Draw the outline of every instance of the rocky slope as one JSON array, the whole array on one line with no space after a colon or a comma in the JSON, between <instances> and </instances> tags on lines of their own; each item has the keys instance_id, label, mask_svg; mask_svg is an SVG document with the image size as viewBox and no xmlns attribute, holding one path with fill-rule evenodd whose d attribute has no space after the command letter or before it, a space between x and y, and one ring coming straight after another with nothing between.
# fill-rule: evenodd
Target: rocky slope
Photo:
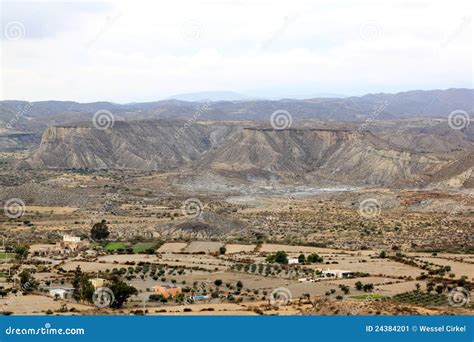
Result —
<instances>
[{"instance_id":1,"label":"rocky slope","mask_svg":"<svg viewBox=\"0 0 474 342\"><path fill-rule=\"evenodd\" d=\"M449 162L445 165L435 174L430 178L427 179L428 182L438 187L457 188L474 188L474 150L472 150L464 153L459 157Z\"/></svg>"},{"instance_id":2,"label":"rocky slope","mask_svg":"<svg viewBox=\"0 0 474 342\"><path fill-rule=\"evenodd\" d=\"M435 172L443 163L435 157L422 155L409 150L405 151L376 137L371 133L366 131L360 132L356 130L310 129L293 129L283 130L244 128L235 133L233 137L223 143L221 147L206 154L200 162L200 166L204 168L245 171L261 170L291 177L307 174L317 177L346 183L369 184L388 184L401 179L414 181L418 179L420 174Z\"/></svg>"},{"instance_id":3,"label":"rocky slope","mask_svg":"<svg viewBox=\"0 0 474 342\"><path fill-rule=\"evenodd\" d=\"M135 122L116 122L112 129L102 130L97 129L90 125L49 127L43 134L40 146L26 162L28 166L44 168L90 168L95 169L118 168L149 170L165 170L185 165L200 158L224 137L227 132L232 131L233 127L226 125L191 125L184 130L185 122L149 121L139 121Z\"/></svg>"},{"instance_id":4,"label":"rocky slope","mask_svg":"<svg viewBox=\"0 0 474 342\"><path fill-rule=\"evenodd\" d=\"M380 138L369 131L339 128L305 127L276 130L272 128L221 123L195 123L188 125L181 121L158 121L116 122L111 129L99 130L90 125L50 127L44 132L40 146L32 155L21 163L22 167L45 168L90 168L94 169L119 168L143 170L190 170L203 173L210 171L221 173L238 174L244 177L251 175L275 176L288 178L305 177L313 179L323 179L348 184L387 185L392 184L403 185L421 183L431 176L436 182L469 170L465 167L473 155L469 154L457 162L433 153L421 153L412 148L404 148Z\"/></svg>"}]
</instances>

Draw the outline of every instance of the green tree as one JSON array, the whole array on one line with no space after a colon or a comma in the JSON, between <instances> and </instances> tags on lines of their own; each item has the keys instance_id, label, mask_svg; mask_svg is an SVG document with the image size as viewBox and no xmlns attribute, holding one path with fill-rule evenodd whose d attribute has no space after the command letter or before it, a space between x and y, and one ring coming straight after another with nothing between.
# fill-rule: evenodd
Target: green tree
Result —
<instances>
[{"instance_id":1,"label":"green tree","mask_svg":"<svg viewBox=\"0 0 474 342\"><path fill-rule=\"evenodd\" d=\"M239 280L236 284L236 286L238 290L242 289L243 285L242 281Z\"/></svg>"},{"instance_id":2,"label":"green tree","mask_svg":"<svg viewBox=\"0 0 474 342\"><path fill-rule=\"evenodd\" d=\"M319 263L323 262L323 258L318 255L319 254L314 253L312 254L310 254L307 258L307 262L314 263Z\"/></svg>"},{"instance_id":3,"label":"green tree","mask_svg":"<svg viewBox=\"0 0 474 342\"><path fill-rule=\"evenodd\" d=\"M108 229L108 227L106 223L106 220L103 220L99 223L95 223L92 228L91 231L91 238L94 240L104 240L108 237L110 233Z\"/></svg>"},{"instance_id":4,"label":"green tree","mask_svg":"<svg viewBox=\"0 0 474 342\"><path fill-rule=\"evenodd\" d=\"M20 286L23 292L29 293L38 288L39 284L35 279L30 270L26 269L25 269L20 273L19 274Z\"/></svg>"},{"instance_id":5,"label":"green tree","mask_svg":"<svg viewBox=\"0 0 474 342\"><path fill-rule=\"evenodd\" d=\"M349 286L345 285L340 285L340 287L344 294L347 295L350 291L350 290Z\"/></svg>"},{"instance_id":6,"label":"green tree","mask_svg":"<svg viewBox=\"0 0 474 342\"><path fill-rule=\"evenodd\" d=\"M275 261L275 254L270 254L272 255L268 255L266 259L266 261L270 263L274 263Z\"/></svg>"},{"instance_id":7,"label":"green tree","mask_svg":"<svg viewBox=\"0 0 474 342\"><path fill-rule=\"evenodd\" d=\"M162 300L163 298L163 296L159 294L153 294L149 295L149 297L150 302L151 301L155 301L157 302Z\"/></svg>"},{"instance_id":8,"label":"green tree","mask_svg":"<svg viewBox=\"0 0 474 342\"><path fill-rule=\"evenodd\" d=\"M89 278L89 276L85 275L84 275L81 280L80 286L82 297L81 299L84 301L92 302L95 289Z\"/></svg>"},{"instance_id":9,"label":"green tree","mask_svg":"<svg viewBox=\"0 0 474 342\"><path fill-rule=\"evenodd\" d=\"M275 255L275 262L282 264L288 264L288 256L286 252L282 251L277 251Z\"/></svg>"},{"instance_id":10,"label":"green tree","mask_svg":"<svg viewBox=\"0 0 474 342\"><path fill-rule=\"evenodd\" d=\"M358 281L355 283L355 285L356 289L360 291L363 289L363 285L362 282Z\"/></svg>"},{"instance_id":11,"label":"green tree","mask_svg":"<svg viewBox=\"0 0 474 342\"><path fill-rule=\"evenodd\" d=\"M223 282L222 281L221 279L216 279L214 282L214 283L217 287L221 286Z\"/></svg>"},{"instance_id":12,"label":"green tree","mask_svg":"<svg viewBox=\"0 0 474 342\"><path fill-rule=\"evenodd\" d=\"M304 254L300 254L298 257L298 262L300 263L304 263L306 260L306 258Z\"/></svg>"},{"instance_id":13,"label":"green tree","mask_svg":"<svg viewBox=\"0 0 474 342\"><path fill-rule=\"evenodd\" d=\"M226 253L226 248L223 246L222 245L219 249L219 253L222 255Z\"/></svg>"},{"instance_id":14,"label":"green tree","mask_svg":"<svg viewBox=\"0 0 474 342\"><path fill-rule=\"evenodd\" d=\"M75 270L74 275L72 282L73 288L74 288L72 297L77 301L80 301L81 299L80 286L81 280L83 273L80 266L78 265Z\"/></svg>"},{"instance_id":15,"label":"green tree","mask_svg":"<svg viewBox=\"0 0 474 342\"><path fill-rule=\"evenodd\" d=\"M14 252L16 253L15 258L19 260L24 259L26 258L29 253L29 246L25 245L18 245L20 246L16 246Z\"/></svg>"},{"instance_id":16,"label":"green tree","mask_svg":"<svg viewBox=\"0 0 474 342\"><path fill-rule=\"evenodd\" d=\"M95 289L90 281L90 277L86 274L82 272L81 267L77 265L72 283L74 288L72 297L77 301L85 301L92 302Z\"/></svg>"},{"instance_id":17,"label":"green tree","mask_svg":"<svg viewBox=\"0 0 474 342\"><path fill-rule=\"evenodd\" d=\"M380 258L386 258L386 252L385 251L381 251L379 255Z\"/></svg>"},{"instance_id":18,"label":"green tree","mask_svg":"<svg viewBox=\"0 0 474 342\"><path fill-rule=\"evenodd\" d=\"M374 288L374 285L371 283L367 283L369 284L364 284L363 287L364 292L372 292Z\"/></svg>"},{"instance_id":19,"label":"green tree","mask_svg":"<svg viewBox=\"0 0 474 342\"><path fill-rule=\"evenodd\" d=\"M111 291L112 291L114 295L114 299L113 303L111 303L110 307L115 308L121 308L126 301L127 301L130 296L139 294L136 288L123 282L118 276L114 276L111 280L109 287Z\"/></svg>"}]
</instances>

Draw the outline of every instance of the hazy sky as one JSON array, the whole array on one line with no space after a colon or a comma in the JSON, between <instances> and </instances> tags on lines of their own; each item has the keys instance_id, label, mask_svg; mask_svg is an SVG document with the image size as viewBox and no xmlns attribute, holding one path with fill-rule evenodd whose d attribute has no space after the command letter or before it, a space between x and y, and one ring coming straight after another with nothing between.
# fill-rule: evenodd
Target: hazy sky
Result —
<instances>
[{"instance_id":1,"label":"hazy sky","mask_svg":"<svg viewBox=\"0 0 474 342\"><path fill-rule=\"evenodd\" d=\"M355 95L371 92L394 92L415 89L441 89L455 87L473 87L473 43L472 0L428 1L336 1L298 1L234 0L182 1L160 1L72 2L1 2L2 99L43 100L71 100L85 102L104 100L121 103L158 100L174 94L218 90L239 92L246 95L263 97L300 96L328 93Z\"/></svg>"}]
</instances>

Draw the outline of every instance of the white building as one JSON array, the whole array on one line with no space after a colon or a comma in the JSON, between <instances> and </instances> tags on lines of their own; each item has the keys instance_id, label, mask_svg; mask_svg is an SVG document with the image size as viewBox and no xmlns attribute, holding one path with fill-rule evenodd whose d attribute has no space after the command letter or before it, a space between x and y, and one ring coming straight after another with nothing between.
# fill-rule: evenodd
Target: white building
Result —
<instances>
[{"instance_id":1,"label":"white building","mask_svg":"<svg viewBox=\"0 0 474 342\"><path fill-rule=\"evenodd\" d=\"M303 278L299 278L298 280L300 283L309 282L315 282L320 281L320 279L316 279L311 277L307 277Z\"/></svg>"},{"instance_id":2,"label":"white building","mask_svg":"<svg viewBox=\"0 0 474 342\"><path fill-rule=\"evenodd\" d=\"M71 298L73 293L73 289L71 288L57 288L55 289L50 289L49 291L49 295L54 298L58 298L63 299Z\"/></svg>"},{"instance_id":3,"label":"white building","mask_svg":"<svg viewBox=\"0 0 474 342\"><path fill-rule=\"evenodd\" d=\"M68 235L63 235L63 241L66 242L72 242L77 243L81 241L81 238L76 236Z\"/></svg>"},{"instance_id":4,"label":"white building","mask_svg":"<svg viewBox=\"0 0 474 342\"><path fill-rule=\"evenodd\" d=\"M299 264L299 262L298 258L288 258L288 264Z\"/></svg>"},{"instance_id":5,"label":"white building","mask_svg":"<svg viewBox=\"0 0 474 342\"><path fill-rule=\"evenodd\" d=\"M338 269L332 270L328 269L322 271L320 276L326 278L353 278L355 275L355 273L351 271L343 270L336 270Z\"/></svg>"}]
</instances>

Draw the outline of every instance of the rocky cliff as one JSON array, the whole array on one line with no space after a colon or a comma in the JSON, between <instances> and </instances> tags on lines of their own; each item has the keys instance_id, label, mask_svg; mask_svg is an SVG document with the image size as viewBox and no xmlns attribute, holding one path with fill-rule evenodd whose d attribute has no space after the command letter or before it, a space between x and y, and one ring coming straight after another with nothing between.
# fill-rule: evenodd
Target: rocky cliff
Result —
<instances>
[{"instance_id":1,"label":"rocky cliff","mask_svg":"<svg viewBox=\"0 0 474 342\"><path fill-rule=\"evenodd\" d=\"M354 129L309 128L305 127L280 130L254 126L248 127L227 123L188 123L180 121L152 121L116 122L112 128L104 130L97 129L90 125L50 127L44 132L40 146L22 165L37 168L71 168L158 170L185 169L203 173L207 170L245 174L258 172L286 177L307 176L354 184L386 185L391 184L413 184L433 177L437 181L448 178L458 171L465 172L462 161L455 162L431 153L419 152L412 148L404 148L380 138L371 132ZM442 172L442 176L434 177ZM466 158L472 158L470 153Z\"/></svg>"}]
</instances>

